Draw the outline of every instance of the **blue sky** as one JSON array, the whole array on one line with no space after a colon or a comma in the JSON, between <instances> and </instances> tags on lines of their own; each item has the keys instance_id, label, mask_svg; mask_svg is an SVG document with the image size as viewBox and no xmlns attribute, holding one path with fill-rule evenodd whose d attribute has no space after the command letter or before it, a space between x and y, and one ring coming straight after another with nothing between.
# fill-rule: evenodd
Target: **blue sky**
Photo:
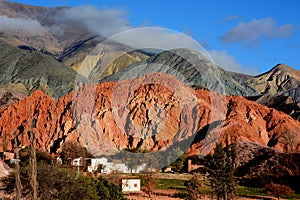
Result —
<instances>
[{"instance_id":1,"label":"blue sky","mask_svg":"<svg viewBox=\"0 0 300 200\"><path fill-rule=\"evenodd\" d=\"M299 54L300 50L300 5L298 0L246 0L242 1L234 0L218 0L204 1L200 0L172 1L163 1L153 0L149 1L125 0L108 1L94 0L81 1L75 0L71 1L61 0L14 0L17 2L42 6L78 6L84 4L91 4L101 11L114 9L122 12L121 17L133 27L156 26L166 28L185 33L203 45L211 54L216 63L227 69L247 73L256 74L264 72L279 63L284 63L295 68L300 70Z\"/></svg>"}]
</instances>

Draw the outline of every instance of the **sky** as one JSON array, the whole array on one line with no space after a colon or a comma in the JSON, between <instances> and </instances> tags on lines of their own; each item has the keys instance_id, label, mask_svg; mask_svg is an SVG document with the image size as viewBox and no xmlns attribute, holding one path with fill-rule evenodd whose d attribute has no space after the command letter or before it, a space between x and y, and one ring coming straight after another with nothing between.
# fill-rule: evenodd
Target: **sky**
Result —
<instances>
[{"instance_id":1,"label":"sky","mask_svg":"<svg viewBox=\"0 0 300 200\"><path fill-rule=\"evenodd\" d=\"M228 70L257 75L270 69L279 63L283 63L300 70L299 54L300 50L300 5L298 0L212 0L208 1L198 0L184 0L180 1L160 0L143 1L131 0L118 0L112 1L90 0L83 1L75 0L70 1L64 0L13 0L17 2L33 5L52 7L59 6L69 6L74 7L72 14L72 18L84 18L96 16L102 16L103 21L108 16L113 19L113 24L118 27L121 24L128 24L128 26L133 28L146 27L158 27L170 29L178 32L186 34L198 42L208 51L215 63ZM89 15L91 10L101 13L106 13L105 18L101 15ZM91 20L87 20L92 28L95 24Z\"/></svg>"}]
</instances>

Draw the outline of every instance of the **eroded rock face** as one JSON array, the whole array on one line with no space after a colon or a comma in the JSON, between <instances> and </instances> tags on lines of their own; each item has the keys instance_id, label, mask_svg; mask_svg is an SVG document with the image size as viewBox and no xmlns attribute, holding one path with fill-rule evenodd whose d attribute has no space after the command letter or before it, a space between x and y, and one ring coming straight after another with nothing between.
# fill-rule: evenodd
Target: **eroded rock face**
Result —
<instances>
[{"instance_id":1,"label":"eroded rock face","mask_svg":"<svg viewBox=\"0 0 300 200\"><path fill-rule=\"evenodd\" d=\"M227 105L226 118L224 122L215 127L221 129L222 134L218 141L225 141L227 135L236 137L238 141L243 141L256 142L266 147L275 147L281 150L292 151L300 150L300 136L297 130L299 129L300 125L296 120L282 112L266 107L254 102L246 100L242 97L236 97L228 96L226 102ZM188 155L201 154L202 146L201 140L192 145L188 152Z\"/></svg>"},{"instance_id":2,"label":"eroded rock face","mask_svg":"<svg viewBox=\"0 0 300 200\"><path fill-rule=\"evenodd\" d=\"M261 95L267 93L273 95L285 93L294 98L294 99L298 99L299 96L293 92L291 92L295 89L299 88L300 84L300 72L286 65L282 64L277 65L267 72L255 77L250 78L246 80L246 84L258 91Z\"/></svg>"},{"instance_id":3,"label":"eroded rock face","mask_svg":"<svg viewBox=\"0 0 300 200\"><path fill-rule=\"evenodd\" d=\"M51 98L40 91L35 91L34 93L20 101L13 104L6 108L1 114L0 126L2 142L1 140L1 147L5 146L3 143L6 143L6 147L9 151L14 148L14 132L18 139L18 146L29 145L29 131L33 130L36 138L36 147L40 149L50 151L51 148L56 140L62 138L71 133L71 129L67 129L67 124L72 123L72 116L69 102L64 101L68 98L68 95L56 102Z\"/></svg>"},{"instance_id":4,"label":"eroded rock face","mask_svg":"<svg viewBox=\"0 0 300 200\"><path fill-rule=\"evenodd\" d=\"M300 119L300 101L298 100L293 99L291 96L279 95L273 96L268 94L264 94L255 101L270 108L275 108L275 109L283 112L289 115L295 119L299 121Z\"/></svg>"},{"instance_id":5,"label":"eroded rock face","mask_svg":"<svg viewBox=\"0 0 300 200\"><path fill-rule=\"evenodd\" d=\"M284 113L263 106L259 104L240 97L224 96L203 90L195 91L185 85L171 76L160 73L154 73L135 79L127 80L117 83L108 82L96 85L87 85L61 98L56 102L38 90L24 99L11 105L1 112L0 121L0 130L1 138L0 143L1 151L4 147L11 151L14 147L14 133L16 133L19 145L29 145L29 134L33 120L35 125L33 129L36 139L36 148L53 152L58 151L62 143L66 140L76 140L86 147L93 155L111 154L120 149L127 148L131 149L158 150L164 149L172 145L177 145L188 148L187 155L202 154L210 152L216 141L223 141L226 135L233 135L239 140L256 142L264 146L273 146L282 150L291 144L294 150L300 149L300 140L299 135L296 131L300 128L300 123Z\"/></svg>"}]
</instances>

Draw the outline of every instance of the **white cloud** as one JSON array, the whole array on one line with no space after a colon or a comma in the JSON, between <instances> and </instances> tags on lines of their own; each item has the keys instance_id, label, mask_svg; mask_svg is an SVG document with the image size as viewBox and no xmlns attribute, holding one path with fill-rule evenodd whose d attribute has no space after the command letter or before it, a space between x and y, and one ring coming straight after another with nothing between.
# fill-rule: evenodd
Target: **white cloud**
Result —
<instances>
[{"instance_id":1,"label":"white cloud","mask_svg":"<svg viewBox=\"0 0 300 200\"><path fill-rule=\"evenodd\" d=\"M236 61L234 57L224 50L220 51L214 50L212 50L208 52L215 63L217 65L224 69L229 71L247 74L252 75L257 75L258 73L258 69L254 68L248 68L244 67Z\"/></svg>"},{"instance_id":2,"label":"white cloud","mask_svg":"<svg viewBox=\"0 0 300 200\"><path fill-rule=\"evenodd\" d=\"M45 32L44 28L42 27L38 21L34 20L25 19L21 18L10 18L6 16L0 16L0 30L4 30L8 29L15 30L23 30L33 34L37 34Z\"/></svg>"},{"instance_id":3,"label":"white cloud","mask_svg":"<svg viewBox=\"0 0 300 200\"><path fill-rule=\"evenodd\" d=\"M60 14L57 16L57 20L67 23L72 21L78 22L84 24L89 30L93 32L101 35L107 37L130 28L130 24L126 19L126 11L119 9L99 10L95 7L91 5L83 5L81 6L73 7L62 10Z\"/></svg>"},{"instance_id":4,"label":"white cloud","mask_svg":"<svg viewBox=\"0 0 300 200\"><path fill-rule=\"evenodd\" d=\"M150 48L166 50L180 48L187 48L196 49L200 44L185 34L168 29L157 27L147 27L143 28L137 28L128 30L114 36L109 39L128 45L136 49L143 48Z\"/></svg>"},{"instance_id":5,"label":"white cloud","mask_svg":"<svg viewBox=\"0 0 300 200\"><path fill-rule=\"evenodd\" d=\"M264 18L260 19L256 19L252 20L249 22L245 23L243 22L234 27L230 30L224 35L221 38L222 41L228 43L233 43L244 42L248 45L255 45L260 43L261 37L264 37L270 39L278 38L282 38L290 36L297 28L295 25L289 24L284 24L279 26L275 20L271 18Z\"/></svg>"}]
</instances>

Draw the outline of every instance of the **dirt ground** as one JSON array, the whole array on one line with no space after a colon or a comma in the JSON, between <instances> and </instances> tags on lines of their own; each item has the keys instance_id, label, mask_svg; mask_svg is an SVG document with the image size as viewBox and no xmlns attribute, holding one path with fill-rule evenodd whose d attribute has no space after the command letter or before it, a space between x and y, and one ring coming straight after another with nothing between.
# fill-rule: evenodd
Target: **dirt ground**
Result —
<instances>
[{"instance_id":1,"label":"dirt ground","mask_svg":"<svg viewBox=\"0 0 300 200\"><path fill-rule=\"evenodd\" d=\"M126 194L125 197L131 200L182 200L182 198L177 198L165 196L157 195L151 195L150 199L147 194L143 192L142 192L138 194ZM155 190L156 193L165 194L165 195L170 194L170 196L174 194L177 191L175 190ZM237 197L236 200L259 200L259 198L253 198L241 197ZM210 196L206 196L206 199L204 196L198 200L209 200L211 199Z\"/></svg>"},{"instance_id":2,"label":"dirt ground","mask_svg":"<svg viewBox=\"0 0 300 200\"><path fill-rule=\"evenodd\" d=\"M145 195L141 195L137 196L127 196L125 197L131 200L183 200L180 198L176 198L164 196L158 196L152 195L151 198L150 198ZM258 199L242 197L237 197L237 200L258 200ZM203 198L199 199L200 200L205 200L204 196ZM206 200L210 200L210 198L206 197Z\"/></svg>"}]
</instances>

